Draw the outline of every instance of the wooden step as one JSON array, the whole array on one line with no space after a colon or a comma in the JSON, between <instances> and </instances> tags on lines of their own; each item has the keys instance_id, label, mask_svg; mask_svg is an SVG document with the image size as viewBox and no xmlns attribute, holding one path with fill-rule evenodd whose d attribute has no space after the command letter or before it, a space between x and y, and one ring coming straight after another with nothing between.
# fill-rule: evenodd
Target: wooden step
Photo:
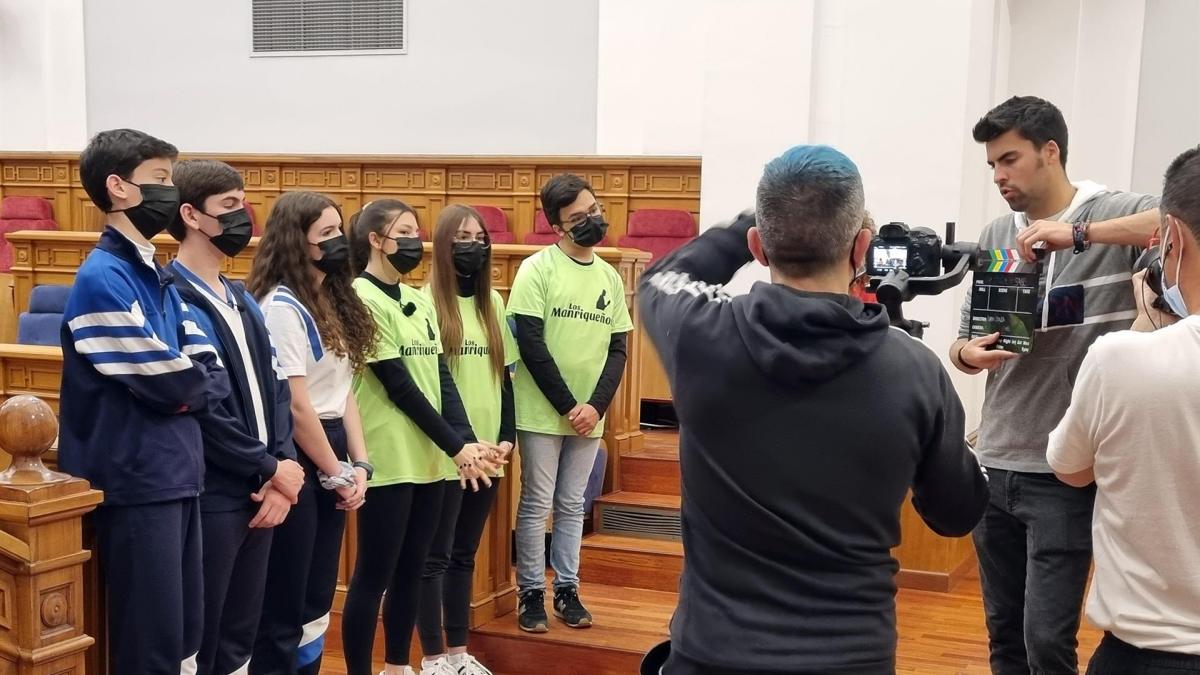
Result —
<instances>
[{"instance_id":1,"label":"wooden step","mask_svg":"<svg viewBox=\"0 0 1200 675\"><path fill-rule=\"evenodd\" d=\"M680 496L680 473L677 453L666 452L659 450L641 450L621 455L621 489L625 491Z\"/></svg>"},{"instance_id":2,"label":"wooden step","mask_svg":"<svg viewBox=\"0 0 1200 675\"><path fill-rule=\"evenodd\" d=\"M674 495L619 491L598 497L594 504L594 531L599 533L679 540L681 536L680 507L680 496Z\"/></svg>"},{"instance_id":3,"label":"wooden step","mask_svg":"<svg viewBox=\"0 0 1200 675\"><path fill-rule=\"evenodd\" d=\"M629 490L623 490L603 495L597 498L595 503L642 507L668 511L679 511L681 503L681 497L677 495L654 493L646 493Z\"/></svg>"},{"instance_id":4,"label":"wooden step","mask_svg":"<svg viewBox=\"0 0 1200 675\"><path fill-rule=\"evenodd\" d=\"M580 573L584 581L614 586L672 592L677 591L679 578L683 567L683 550L681 541L655 539L600 533L587 536L582 542Z\"/></svg>"},{"instance_id":5,"label":"wooden step","mask_svg":"<svg viewBox=\"0 0 1200 675\"><path fill-rule=\"evenodd\" d=\"M673 593L626 588L585 582L580 587L581 598L593 615L594 625L587 629L571 629L551 614L551 631L543 634L529 634L519 630L515 613L497 618L471 632L469 650L498 675L553 673L557 675L629 675L637 672L643 655L654 645L667 638L668 623L677 603L677 595ZM548 593L547 612L553 611Z\"/></svg>"}]
</instances>

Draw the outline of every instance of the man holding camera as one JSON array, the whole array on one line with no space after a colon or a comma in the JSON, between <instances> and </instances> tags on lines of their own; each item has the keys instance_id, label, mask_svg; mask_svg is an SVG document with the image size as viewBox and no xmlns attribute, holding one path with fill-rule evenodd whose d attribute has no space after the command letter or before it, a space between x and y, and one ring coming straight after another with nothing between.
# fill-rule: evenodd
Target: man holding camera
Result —
<instances>
[{"instance_id":1,"label":"man holding camera","mask_svg":"<svg viewBox=\"0 0 1200 675\"><path fill-rule=\"evenodd\" d=\"M934 530L951 537L967 533L979 519L987 499L986 480L964 441L964 412L947 374L931 349L890 326L884 309L848 296L863 270L873 233L864 226L864 195L859 171L845 155L827 146L796 146L768 164L758 188L756 214L746 212L726 227L715 227L647 269L639 287L640 315L668 373L681 426L682 516L686 564L681 578L679 604L671 626L672 650L663 672L668 675L798 673L891 675L895 668L895 561L889 550L900 542L899 509L910 487L916 509ZM751 259L769 266L772 283L757 283L746 296L730 297L722 286Z\"/></svg>"},{"instance_id":2,"label":"man holding camera","mask_svg":"<svg viewBox=\"0 0 1200 675\"><path fill-rule=\"evenodd\" d=\"M1166 171L1160 209L1162 216L1161 258L1163 298L1179 322L1150 333L1127 331L1104 336L1093 345L1082 363L1068 412L1049 437L1048 462L1063 482L1081 487L1096 483L1096 505L1093 532L1096 568L1088 601L1088 617L1106 632L1087 673L1099 675L1200 673L1200 537L1195 526L1196 492L1200 484L1200 388L1200 233L1200 150L1198 146L1179 155ZM1154 298L1146 289L1135 286L1136 295ZM1157 324L1152 312L1141 315Z\"/></svg>"},{"instance_id":3,"label":"man holding camera","mask_svg":"<svg viewBox=\"0 0 1200 675\"><path fill-rule=\"evenodd\" d=\"M1014 97L988 112L973 128L974 140L985 145L994 181L1013 212L988 224L979 240L981 249L1015 249L1032 262L1034 248L1046 248L1039 298L1040 323L1030 353L1021 356L994 348L999 334L970 338L970 298L964 303L959 338L950 349L951 362L967 374L989 372L976 451L989 476L989 506L974 534L990 640L990 662L994 675L1077 674L1076 634L1091 557L1091 528L1094 488L1077 489L1058 482L1046 460L1047 436L1066 411L1072 385L1088 347L1103 333L1129 328L1137 312L1128 286L1135 261L1158 227L1155 197L1111 191L1092 182L1071 183L1066 176L1067 126L1057 107L1037 97Z\"/></svg>"}]
</instances>

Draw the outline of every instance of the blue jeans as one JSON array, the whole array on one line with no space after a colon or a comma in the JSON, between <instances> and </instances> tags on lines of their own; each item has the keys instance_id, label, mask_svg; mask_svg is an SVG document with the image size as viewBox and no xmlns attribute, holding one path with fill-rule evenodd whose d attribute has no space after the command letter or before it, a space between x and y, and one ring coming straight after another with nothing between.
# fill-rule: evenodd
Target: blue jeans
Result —
<instances>
[{"instance_id":1,"label":"blue jeans","mask_svg":"<svg viewBox=\"0 0 1200 675\"><path fill-rule=\"evenodd\" d=\"M1017 472L988 468L990 499L983 518L972 534L978 558L989 639L991 669L994 675L1073 675L1078 673L1077 635L1092 551L1091 525L1096 486L1076 489L1059 481L1051 474Z\"/></svg>"},{"instance_id":2,"label":"blue jeans","mask_svg":"<svg viewBox=\"0 0 1200 675\"><path fill-rule=\"evenodd\" d=\"M545 522L553 509L553 531L550 563L555 572L554 589L579 584L578 574L584 514L584 495L598 450L599 440L572 436L562 436L518 431L518 450L521 462L521 493L517 511L516 532L516 566L519 591L545 590Z\"/></svg>"}]
</instances>

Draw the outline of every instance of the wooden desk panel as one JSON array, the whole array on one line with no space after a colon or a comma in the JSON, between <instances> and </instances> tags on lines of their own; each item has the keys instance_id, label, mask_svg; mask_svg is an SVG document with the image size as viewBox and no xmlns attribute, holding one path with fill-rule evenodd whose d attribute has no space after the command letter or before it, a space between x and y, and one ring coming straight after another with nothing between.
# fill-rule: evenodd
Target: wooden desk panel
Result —
<instances>
[{"instance_id":1,"label":"wooden desk panel","mask_svg":"<svg viewBox=\"0 0 1200 675\"><path fill-rule=\"evenodd\" d=\"M342 209L346 218L370 201L387 197L402 199L415 208L421 228L430 232L441 209L448 204L461 203L498 206L508 215L509 227L519 241L533 231L534 213L540 206L538 193L550 176L567 171L581 175L591 182L599 200L607 207L611 242L626 233L629 214L644 208L677 208L699 216L700 157L339 155L190 154L181 157L217 159L230 163L243 174L248 202L258 223L265 224L273 204L284 191L311 190L328 194ZM24 152L0 152L0 196L40 196L53 202L55 219L64 231L100 231L105 216L92 205L79 180L78 153Z\"/></svg>"}]
</instances>

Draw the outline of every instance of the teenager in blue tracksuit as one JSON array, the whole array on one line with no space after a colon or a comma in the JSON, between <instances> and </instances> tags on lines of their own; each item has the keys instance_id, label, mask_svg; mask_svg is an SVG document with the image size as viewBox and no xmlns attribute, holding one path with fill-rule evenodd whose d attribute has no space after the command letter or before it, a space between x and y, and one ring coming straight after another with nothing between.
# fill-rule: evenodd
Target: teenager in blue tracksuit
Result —
<instances>
[{"instance_id":1,"label":"teenager in blue tracksuit","mask_svg":"<svg viewBox=\"0 0 1200 675\"><path fill-rule=\"evenodd\" d=\"M201 497L204 591L204 621L197 675L229 675L247 672L261 610L273 529L285 519L303 484L304 471L297 462L292 438L291 399L287 379L278 372L270 336L258 305L242 286L226 279L219 273L225 260L240 253L251 240L252 226L244 205L244 183L239 173L227 164L211 160L190 160L176 163L174 177L181 199L180 217L167 227L170 234L181 242L178 257L168 266L175 284L203 332L211 339L228 371L232 392L202 416L206 472L206 487Z\"/></svg>"},{"instance_id":2,"label":"teenager in blue tracksuit","mask_svg":"<svg viewBox=\"0 0 1200 675\"><path fill-rule=\"evenodd\" d=\"M179 211L178 191L172 184L172 163L177 153L175 146L136 130L120 129L97 133L80 156L80 179L94 205L108 215L108 224L93 251L79 269L64 312L59 458L63 470L87 479L106 496L94 515L100 560L107 593L110 673L152 675L193 671L201 637L201 549L199 501L205 467L199 412L229 395L229 380L217 354L170 282L170 275L156 265L150 238L162 231Z\"/></svg>"}]
</instances>

